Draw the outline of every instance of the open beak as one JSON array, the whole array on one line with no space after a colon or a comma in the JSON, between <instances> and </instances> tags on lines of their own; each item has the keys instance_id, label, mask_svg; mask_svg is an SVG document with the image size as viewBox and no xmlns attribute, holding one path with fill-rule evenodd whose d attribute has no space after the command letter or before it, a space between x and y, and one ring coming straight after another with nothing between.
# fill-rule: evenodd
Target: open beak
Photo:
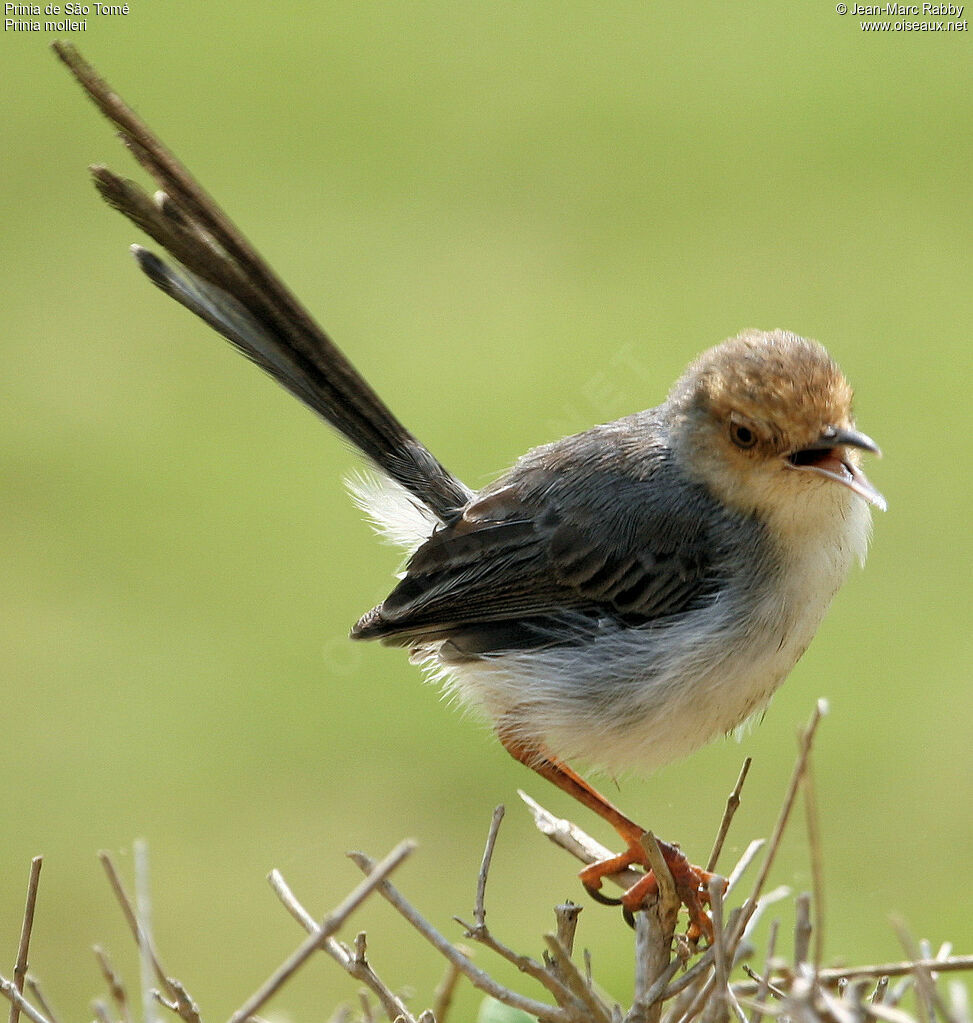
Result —
<instances>
[{"instance_id":1,"label":"open beak","mask_svg":"<svg viewBox=\"0 0 973 1023\"><path fill-rule=\"evenodd\" d=\"M828 427L814 443L787 456L787 464L792 468L816 473L845 486L882 511L887 510L887 502L880 492L875 489L855 463L842 449L851 447L870 452L881 457L881 450L872 439L857 430Z\"/></svg>"}]
</instances>

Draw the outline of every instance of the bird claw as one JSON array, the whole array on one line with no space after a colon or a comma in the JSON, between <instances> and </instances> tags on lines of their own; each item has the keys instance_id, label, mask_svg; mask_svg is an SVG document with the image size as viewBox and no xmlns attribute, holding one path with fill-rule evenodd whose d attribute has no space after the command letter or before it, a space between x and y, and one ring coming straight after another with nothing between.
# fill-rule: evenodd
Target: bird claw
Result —
<instances>
[{"instance_id":1,"label":"bird claw","mask_svg":"<svg viewBox=\"0 0 973 1023\"><path fill-rule=\"evenodd\" d=\"M642 846L633 843L624 853L590 865L579 874L583 885L591 897L602 904L622 906L623 919L634 929L635 913L643 909L646 899L658 894L659 888ZM689 925L686 937L694 946L703 937L710 946L713 941L713 924L704 907L710 902L709 883L715 875L690 863L677 846L659 841L659 850L672 876L678 898L688 911ZM600 890L604 877L617 873L634 864L645 867L647 872L619 898L607 897Z\"/></svg>"},{"instance_id":2,"label":"bird claw","mask_svg":"<svg viewBox=\"0 0 973 1023\"><path fill-rule=\"evenodd\" d=\"M595 901L603 905L612 906L618 906L623 904L622 897L614 897L606 895L597 888L582 882L587 894Z\"/></svg>"}]
</instances>

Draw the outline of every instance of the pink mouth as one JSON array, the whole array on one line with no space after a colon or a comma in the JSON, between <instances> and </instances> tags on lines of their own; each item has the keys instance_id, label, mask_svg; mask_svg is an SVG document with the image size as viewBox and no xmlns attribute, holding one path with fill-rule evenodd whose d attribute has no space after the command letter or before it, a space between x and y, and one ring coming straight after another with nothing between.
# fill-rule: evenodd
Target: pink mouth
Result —
<instances>
[{"instance_id":1,"label":"pink mouth","mask_svg":"<svg viewBox=\"0 0 973 1023\"><path fill-rule=\"evenodd\" d=\"M816 473L845 486L874 506L883 511L887 510L887 502L881 493L868 481L863 472L852 463L841 458L837 448L814 451L810 450L799 452L789 457L786 464L794 469Z\"/></svg>"}]
</instances>

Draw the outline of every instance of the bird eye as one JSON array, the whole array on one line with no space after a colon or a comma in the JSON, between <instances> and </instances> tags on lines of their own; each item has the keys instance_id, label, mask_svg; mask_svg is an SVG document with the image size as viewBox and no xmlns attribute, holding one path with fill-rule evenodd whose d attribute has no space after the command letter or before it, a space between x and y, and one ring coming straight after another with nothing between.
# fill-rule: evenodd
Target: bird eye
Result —
<instances>
[{"instance_id":1,"label":"bird eye","mask_svg":"<svg viewBox=\"0 0 973 1023\"><path fill-rule=\"evenodd\" d=\"M730 433L733 443L741 449L748 449L754 446L757 440L756 433L748 426L743 423L737 422L731 423Z\"/></svg>"}]
</instances>

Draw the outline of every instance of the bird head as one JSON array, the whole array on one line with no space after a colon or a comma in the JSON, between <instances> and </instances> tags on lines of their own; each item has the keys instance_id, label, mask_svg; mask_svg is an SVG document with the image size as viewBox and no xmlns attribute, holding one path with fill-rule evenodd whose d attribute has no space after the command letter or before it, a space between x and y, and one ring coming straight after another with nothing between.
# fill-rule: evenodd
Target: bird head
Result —
<instances>
[{"instance_id":1,"label":"bird head","mask_svg":"<svg viewBox=\"0 0 973 1023\"><path fill-rule=\"evenodd\" d=\"M887 503L860 470L861 452L881 453L876 443L856 428L852 407L852 388L822 345L782 330L768 332L749 330L705 352L690 365L669 396L674 443L680 448L685 465L722 500L742 513L798 524L845 508L849 502L860 500L884 510Z\"/></svg>"}]
</instances>

